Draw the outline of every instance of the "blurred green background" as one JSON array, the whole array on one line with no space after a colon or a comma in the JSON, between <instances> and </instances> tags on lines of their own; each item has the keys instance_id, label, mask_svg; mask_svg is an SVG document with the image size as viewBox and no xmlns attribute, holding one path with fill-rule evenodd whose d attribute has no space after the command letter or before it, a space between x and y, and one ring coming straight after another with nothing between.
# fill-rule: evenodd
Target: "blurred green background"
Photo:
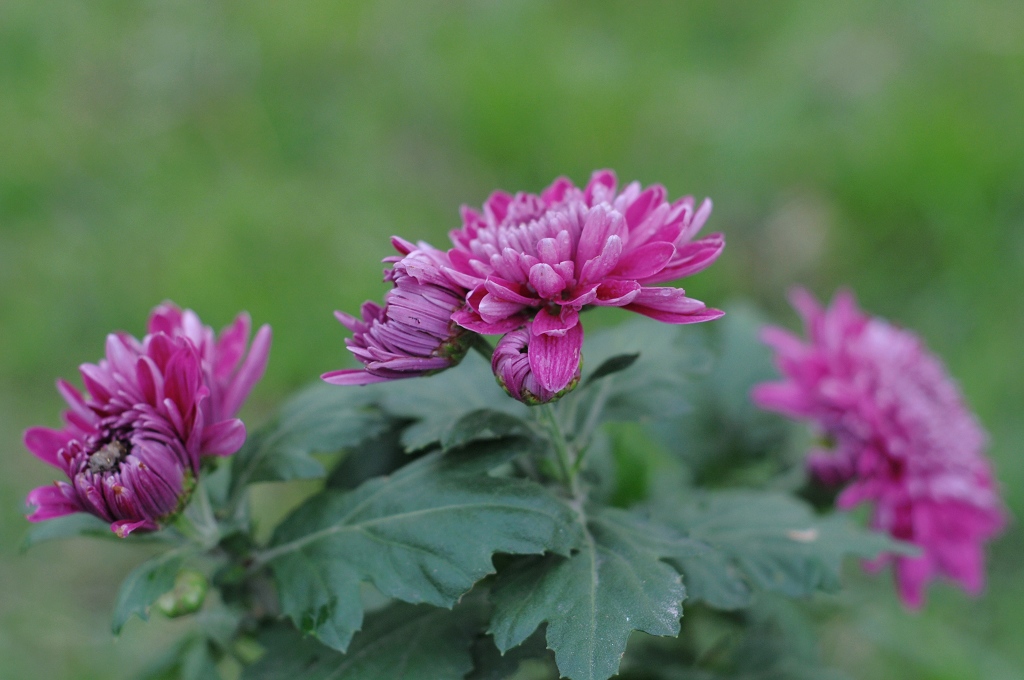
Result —
<instances>
[{"instance_id":1,"label":"blurred green background","mask_svg":"<svg viewBox=\"0 0 1024 680\"><path fill-rule=\"evenodd\" d=\"M384 1L378 2L50 1L0 1L0 450L0 679L128 678L172 640L184 624L134 621L116 642L108 632L109 607L121 577L143 557L139 548L78 540L43 545L21 557L23 496L54 474L22 449L19 433L30 424L57 425L60 406L52 381L101 356L105 333L115 328L141 334L150 307L169 297L220 328L241 308L276 329L270 368L246 411L256 420L286 392L347 361L333 311L382 294L380 263L392 232L442 245L462 203L479 204L494 187L537 191L561 173L583 183L594 168L613 167L622 179L664 183L671 194L711 195L717 205L708 229L725 231L729 244L719 264L685 284L691 294L716 306L737 295L752 298L791 324L783 291L802 282L824 297L849 284L866 308L917 330L945 358L992 435L992 453L1012 513L1024 516L1024 360L1024 3L1014 0L695 2ZM849 587L823 630L824 653L856 678L1019 678L1024 676L1024 534L1016 523L991 549L989 590L977 601L946 585L935 587L923 614L904 613L887 578L867 578L849 564Z\"/></svg>"}]
</instances>

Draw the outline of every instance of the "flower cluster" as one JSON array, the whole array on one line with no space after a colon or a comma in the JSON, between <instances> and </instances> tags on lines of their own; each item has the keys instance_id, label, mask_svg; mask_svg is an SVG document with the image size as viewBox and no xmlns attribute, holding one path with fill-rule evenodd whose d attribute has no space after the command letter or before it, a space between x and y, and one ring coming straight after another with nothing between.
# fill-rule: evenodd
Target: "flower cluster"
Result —
<instances>
[{"instance_id":1,"label":"flower cluster","mask_svg":"<svg viewBox=\"0 0 1024 680\"><path fill-rule=\"evenodd\" d=\"M260 328L246 357L251 324L248 315L241 314L219 337L192 312L165 302L152 313L147 334L141 341L123 332L109 335L106 342L106 358L95 364L83 364L80 368L86 394L61 379L56 386L70 408L64 413L65 426L58 430L35 426L25 432L25 444L38 458L60 469L70 479L32 490L27 503L35 508L29 520L40 521L76 512L89 512L111 523L111 529L121 537L138 530L155 530L175 516L187 502L199 474L202 456L227 456L237 451L246 440L243 422L234 416L266 367L271 337L269 325Z\"/></svg>"},{"instance_id":2,"label":"flower cluster","mask_svg":"<svg viewBox=\"0 0 1024 680\"><path fill-rule=\"evenodd\" d=\"M465 333L515 334L503 340L491 363L500 382L512 396L530 403L549 401L565 393L579 376L583 336L579 313L590 306L620 306L667 323L683 324L713 320L723 313L686 296L682 289L655 285L694 274L713 264L725 244L720 233L694 240L712 211L709 199L697 206L690 196L668 203L665 189L658 185L644 189L635 182L618 191L614 173L598 170L583 190L561 177L540 194L494 192L479 211L463 207L463 226L450 233L453 246L446 254L426 244L413 245L396 238L393 242L403 257L386 259L394 265L385 277L396 285L386 296L384 308L370 302L364 305L361 319L338 313L339 320L355 334L347 346L365 366L364 370L334 371L323 376L329 383L358 384L429 374L458 362L469 343ZM525 362L513 355L525 354Z\"/></svg>"},{"instance_id":3,"label":"flower cluster","mask_svg":"<svg viewBox=\"0 0 1024 680\"><path fill-rule=\"evenodd\" d=\"M784 381L756 386L753 397L761 407L815 423L834 445L812 453L807 462L812 475L822 483L843 487L836 504L845 509L865 502L873 505L872 525L920 548L919 556L890 556L868 566L877 569L892 561L903 602L915 608L922 604L926 582L940 574L960 583L968 591L975 594L984 586L983 543L997 533L1005 522L1004 513L984 451L987 438L939 360L912 333L861 313L850 293L840 293L829 308L823 310L807 292L799 289L792 298L807 327L808 343L778 328L764 329L763 340L774 348Z\"/></svg>"}]
</instances>

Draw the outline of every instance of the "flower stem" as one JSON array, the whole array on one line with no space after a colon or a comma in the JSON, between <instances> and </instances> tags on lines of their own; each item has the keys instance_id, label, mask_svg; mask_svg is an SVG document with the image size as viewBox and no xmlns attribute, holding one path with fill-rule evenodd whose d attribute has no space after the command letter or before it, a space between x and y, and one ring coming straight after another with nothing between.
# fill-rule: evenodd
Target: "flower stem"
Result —
<instances>
[{"instance_id":1,"label":"flower stem","mask_svg":"<svg viewBox=\"0 0 1024 680\"><path fill-rule=\"evenodd\" d=\"M472 349L476 351L489 362L491 362L494 352L494 348L484 336L475 333L471 345Z\"/></svg>"},{"instance_id":2,"label":"flower stem","mask_svg":"<svg viewBox=\"0 0 1024 680\"><path fill-rule=\"evenodd\" d=\"M214 514L208 491L205 485L201 480L194 489L192 501L179 518L177 526L185 535L205 549L209 549L216 545L220 537L220 529Z\"/></svg>"},{"instance_id":3,"label":"flower stem","mask_svg":"<svg viewBox=\"0 0 1024 680\"><path fill-rule=\"evenodd\" d=\"M588 451L595 431L600 424L600 418L611 392L613 376L604 379L591 405L577 441L579 442L580 452L575 462L573 472L577 473L582 466L587 451Z\"/></svg>"},{"instance_id":4,"label":"flower stem","mask_svg":"<svg viewBox=\"0 0 1024 680\"><path fill-rule=\"evenodd\" d=\"M546 428L551 435L551 439L562 475L563 481L573 497L578 496L577 472L572 451L559 422L555 408L552 404L543 404L538 407Z\"/></svg>"}]
</instances>

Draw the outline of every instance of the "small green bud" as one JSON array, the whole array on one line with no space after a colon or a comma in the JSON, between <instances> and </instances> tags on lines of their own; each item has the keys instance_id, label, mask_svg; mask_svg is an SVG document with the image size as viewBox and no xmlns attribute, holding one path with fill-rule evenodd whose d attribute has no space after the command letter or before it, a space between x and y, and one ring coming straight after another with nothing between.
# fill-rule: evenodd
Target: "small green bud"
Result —
<instances>
[{"instance_id":1,"label":"small green bud","mask_svg":"<svg viewBox=\"0 0 1024 680\"><path fill-rule=\"evenodd\" d=\"M156 603L156 608L169 618L174 618L194 613L202 607L209 585L207 578L201 573L191 570L182 570L176 577L174 587L158 599Z\"/></svg>"}]
</instances>

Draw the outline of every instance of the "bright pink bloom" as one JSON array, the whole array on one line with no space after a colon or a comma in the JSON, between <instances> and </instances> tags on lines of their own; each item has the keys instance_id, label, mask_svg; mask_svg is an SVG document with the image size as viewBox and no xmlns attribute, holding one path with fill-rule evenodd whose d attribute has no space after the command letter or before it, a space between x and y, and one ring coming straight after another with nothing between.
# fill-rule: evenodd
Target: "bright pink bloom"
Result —
<instances>
[{"instance_id":1,"label":"bright pink bloom","mask_svg":"<svg viewBox=\"0 0 1024 680\"><path fill-rule=\"evenodd\" d=\"M720 233L693 241L712 210L709 199L696 208L692 196L668 204L664 187L656 185L643 190L636 181L618 192L614 172L596 171L584 190L576 187L567 178L559 178L539 195L496 192L486 201L482 213L463 208L463 227L450 233L454 246L448 253L452 265L445 270L453 281L468 289L467 306L452 317L462 327L484 334L506 333L532 322L528 354L533 374L541 388L554 394L564 389L572 379L583 338L582 332L569 332L578 327L580 311L589 306L618 306L670 323L694 323L718 318L723 312L706 308L702 302L686 297L683 289L652 286L699 272L714 262L725 245Z\"/></svg>"},{"instance_id":2,"label":"bright pink bloom","mask_svg":"<svg viewBox=\"0 0 1024 680\"><path fill-rule=\"evenodd\" d=\"M567 385L560 392L552 392L539 383L532 370L527 352L530 342L551 342L548 336L533 336L529 324L527 326L508 333L499 341L492 356L492 369L499 383L508 394L519 401L532 405L547 403L558 399L576 387L580 378L581 357L577 348L574 356L555 362L558 367L572 366L575 361L575 368L569 377ZM567 332L582 335L582 328L578 325ZM564 343L563 346L569 351L574 351L575 343ZM556 376L556 382L564 382L564 376Z\"/></svg>"},{"instance_id":3,"label":"bright pink bloom","mask_svg":"<svg viewBox=\"0 0 1024 680\"><path fill-rule=\"evenodd\" d=\"M361 319L339 312L334 312L339 321L355 335L346 341L346 346L365 366L365 370L347 369L324 373L321 378L329 383L343 385L361 385L397 379L428 375L455 365L463 358L474 336L452 321L452 314L465 304L465 290L450 280L443 271L450 263L446 254L425 243L415 245L393 236L392 243L402 256L385 258L393 267L385 272L385 280L393 282L394 288L386 294L384 308L370 301L363 304Z\"/></svg>"},{"instance_id":4,"label":"bright pink bloom","mask_svg":"<svg viewBox=\"0 0 1024 680\"><path fill-rule=\"evenodd\" d=\"M205 402L210 411L205 414L207 422L216 422L234 417L251 390L262 377L267 364L271 339L271 327L265 324L258 331L246 356L251 328L251 317L245 312L240 313L230 325L222 330L218 337L210 326L203 325L197 314L190 309L182 310L170 302L165 302L153 310L147 326L147 333L164 333L172 337L185 337L196 347L200 360L205 384L210 391L210 398Z\"/></svg>"},{"instance_id":5,"label":"bright pink bloom","mask_svg":"<svg viewBox=\"0 0 1024 680\"><path fill-rule=\"evenodd\" d=\"M136 530L156 530L183 508L197 479L203 455L229 456L245 443L245 427L239 419L214 417L218 408L210 404L211 386L207 381L221 362L214 360L208 373L202 351L186 333L173 334L160 331L148 334L141 341L123 332L107 336L106 357L97 364L83 364L80 369L86 390L85 395L61 379L56 386L70 408L64 414L65 428L57 430L36 426L25 431L24 443L35 456L63 471L70 480L35 489L28 495L28 504L35 508L28 520L40 521L76 512L89 512L111 523L112 531L123 537ZM266 361L270 333L268 329L257 337L265 341L254 347L235 380L248 386L232 388L244 398ZM219 359L234 364L245 350L243 342L233 359ZM167 314L167 304L156 310L155 315Z\"/></svg>"},{"instance_id":6,"label":"bright pink bloom","mask_svg":"<svg viewBox=\"0 0 1024 680\"><path fill-rule=\"evenodd\" d=\"M761 407L815 422L834 444L831 450L814 451L807 462L812 475L828 485L845 485L836 502L844 510L863 502L873 504L872 525L901 540L916 544L923 552L917 557L885 557L869 566L874 569L893 561L901 598L913 609L922 605L926 582L940 574L960 583L968 592L978 593L984 585L983 544L1004 526L1005 515L984 450L987 438L940 361L910 332L860 312L851 293L840 293L828 309L822 309L806 291L796 290L792 301L804 319L809 338L807 343L779 328L764 329L763 340L773 347L785 381L758 385L752 395Z\"/></svg>"}]
</instances>

